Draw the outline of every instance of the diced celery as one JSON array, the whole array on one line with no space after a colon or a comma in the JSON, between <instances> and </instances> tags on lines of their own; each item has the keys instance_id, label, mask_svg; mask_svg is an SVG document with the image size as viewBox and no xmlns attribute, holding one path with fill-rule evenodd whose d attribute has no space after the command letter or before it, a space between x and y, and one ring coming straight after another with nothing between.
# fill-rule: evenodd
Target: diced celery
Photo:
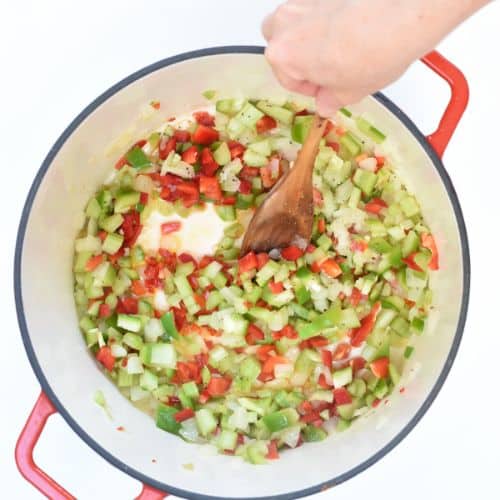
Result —
<instances>
[{"instance_id":1,"label":"diced celery","mask_svg":"<svg viewBox=\"0 0 500 500\"><path fill-rule=\"evenodd\" d=\"M139 380L139 384L141 388L150 392L154 390L158 387L158 376L149 370L145 369L143 373L140 376Z\"/></svg>"},{"instance_id":2,"label":"diced celery","mask_svg":"<svg viewBox=\"0 0 500 500\"><path fill-rule=\"evenodd\" d=\"M377 181L377 174L368 170L363 169L359 168L354 173L353 181L356 186L360 188L365 195L370 196L375 185Z\"/></svg>"},{"instance_id":3,"label":"diced celery","mask_svg":"<svg viewBox=\"0 0 500 500\"><path fill-rule=\"evenodd\" d=\"M217 421L214 416L212 412L207 409L203 408L195 412L195 418L198 429L201 435L206 437L210 434L216 429L217 425Z\"/></svg>"},{"instance_id":4,"label":"diced celery","mask_svg":"<svg viewBox=\"0 0 500 500\"><path fill-rule=\"evenodd\" d=\"M345 148L352 157L359 155L362 149L362 144L359 138L355 136L352 132L347 132L341 136L339 141L341 145Z\"/></svg>"},{"instance_id":5,"label":"diced celery","mask_svg":"<svg viewBox=\"0 0 500 500\"><path fill-rule=\"evenodd\" d=\"M215 210L220 218L224 221L233 221L236 219L236 215L234 207L230 205L215 205Z\"/></svg>"},{"instance_id":6,"label":"diced celery","mask_svg":"<svg viewBox=\"0 0 500 500\"><path fill-rule=\"evenodd\" d=\"M236 447L238 438L238 434L234 431L226 429L223 429L217 439L217 446L222 450L234 450Z\"/></svg>"},{"instance_id":7,"label":"diced celery","mask_svg":"<svg viewBox=\"0 0 500 500\"><path fill-rule=\"evenodd\" d=\"M140 317L131 315L118 314L117 319L117 326L126 330L130 332L134 332L135 333L140 331L142 327L142 323Z\"/></svg>"},{"instance_id":8,"label":"diced celery","mask_svg":"<svg viewBox=\"0 0 500 500\"><path fill-rule=\"evenodd\" d=\"M182 384L182 389L187 397L188 397L193 400L197 400L199 397L199 391L197 386L195 382L191 381L186 383Z\"/></svg>"},{"instance_id":9,"label":"diced celery","mask_svg":"<svg viewBox=\"0 0 500 500\"><path fill-rule=\"evenodd\" d=\"M283 107L274 105L266 101L259 101L256 106L259 109L267 115L286 125L291 125L293 120L294 116L293 112Z\"/></svg>"},{"instance_id":10,"label":"diced celery","mask_svg":"<svg viewBox=\"0 0 500 500\"><path fill-rule=\"evenodd\" d=\"M124 213L130 210L130 208L135 206L140 200L140 193L135 191L128 191L117 194L115 202L114 207L114 212L118 214L119 213Z\"/></svg>"},{"instance_id":11,"label":"diced celery","mask_svg":"<svg viewBox=\"0 0 500 500\"><path fill-rule=\"evenodd\" d=\"M304 115L302 116L296 116L293 123L291 131L291 135L293 140L298 143L303 144L307 136L313 121L313 115Z\"/></svg>"},{"instance_id":12,"label":"diced celery","mask_svg":"<svg viewBox=\"0 0 500 500\"><path fill-rule=\"evenodd\" d=\"M419 246L419 238L415 231L409 231L402 243L402 253L403 257L406 257L417 250Z\"/></svg>"},{"instance_id":13,"label":"diced celery","mask_svg":"<svg viewBox=\"0 0 500 500\"><path fill-rule=\"evenodd\" d=\"M98 219L101 213L101 207L99 203L96 198L91 198L88 204L87 205L85 213L87 217L92 217L90 218Z\"/></svg>"},{"instance_id":14,"label":"diced celery","mask_svg":"<svg viewBox=\"0 0 500 500\"><path fill-rule=\"evenodd\" d=\"M405 319L400 316L397 316L391 323L391 328L399 335L403 337L407 337L411 334L409 330L410 325L409 324Z\"/></svg>"},{"instance_id":15,"label":"diced celery","mask_svg":"<svg viewBox=\"0 0 500 500\"><path fill-rule=\"evenodd\" d=\"M124 240L124 236L116 233L109 233L106 237L102 245L102 250L107 253L111 255L116 253L120 249L122 245Z\"/></svg>"},{"instance_id":16,"label":"diced celery","mask_svg":"<svg viewBox=\"0 0 500 500\"><path fill-rule=\"evenodd\" d=\"M350 384L352 381L352 366L348 366L339 370L335 370L332 375L333 379L334 387L338 388Z\"/></svg>"},{"instance_id":17,"label":"diced celery","mask_svg":"<svg viewBox=\"0 0 500 500\"><path fill-rule=\"evenodd\" d=\"M356 124L360 131L364 133L374 141L378 144L380 144L387 138L384 134L365 119L359 116L356 120Z\"/></svg>"},{"instance_id":18,"label":"diced celery","mask_svg":"<svg viewBox=\"0 0 500 500\"><path fill-rule=\"evenodd\" d=\"M140 357L144 364L166 368L175 368L177 359L175 349L171 344L161 343L145 343L140 352Z\"/></svg>"},{"instance_id":19,"label":"diced celery","mask_svg":"<svg viewBox=\"0 0 500 500\"><path fill-rule=\"evenodd\" d=\"M247 127L250 128L254 127L257 121L265 115L263 113L249 102L247 102L235 117L236 121L237 120Z\"/></svg>"},{"instance_id":20,"label":"diced celery","mask_svg":"<svg viewBox=\"0 0 500 500\"><path fill-rule=\"evenodd\" d=\"M306 425L302 430L302 437L305 442L316 442L324 440L328 435L326 431L321 427L317 427L313 425Z\"/></svg>"},{"instance_id":21,"label":"diced celery","mask_svg":"<svg viewBox=\"0 0 500 500\"><path fill-rule=\"evenodd\" d=\"M122 224L124 219L121 214L113 214L99 221L99 226L103 229L109 233L112 233L118 229Z\"/></svg>"},{"instance_id":22,"label":"diced celery","mask_svg":"<svg viewBox=\"0 0 500 500\"><path fill-rule=\"evenodd\" d=\"M142 347L144 343L141 337L135 333L127 332L123 337L122 341L126 345L135 350L139 351Z\"/></svg>"},{"instance_id":23,"label":"diced celery","mask_svg":"<svg viewBox=\"0 0 500 500\"><path fill-rule=\"evenodd\" d=\"M243 157L244 162L249 166L258 167L262 167L268 164L269 162L268 158L264 155L250 149L247 149L244 154Z\"/></svg>"},{"instance_id":24,"label":"diced celery","mask_svg":"<svg viewBox=\"0 0 500 500\"><path fill-rule=\"evenodd\" d=\"M220 166L228 164L231 160L231 154L228 146L226 142L221 142L220 144L214 152L213 155L215 160Z\"/></svg>"},{"instance_id":25,"label":"diced celery","mask_svg":"<svg viewBox=\"0 0 500 500\"><path fill-rule=\"evenodd\" d=\"M420 213L420 209L414 197L410 195L406 195L400 202L400 205L403 212L407 217L412 217Z\"/></svg>"}]
</instances>

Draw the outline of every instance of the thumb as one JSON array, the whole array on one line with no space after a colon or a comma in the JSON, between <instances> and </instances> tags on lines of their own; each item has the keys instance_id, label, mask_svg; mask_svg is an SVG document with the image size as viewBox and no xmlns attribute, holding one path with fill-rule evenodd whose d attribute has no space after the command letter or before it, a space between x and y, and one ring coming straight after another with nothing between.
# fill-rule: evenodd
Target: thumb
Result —
<instances>
[{"instance_id":1,"label":"thumb","mask_svg":"<svg viewBox=\"0 0 500 500\"><path fill-rule=\"evenodd\" d=\"M338 109L343 106L342 104L335 94L334 91L326 87L321 87L316 95L316 101L317 111L319 115L325 117L329 117L333 116Z\"/></svg>"}]
</instances>

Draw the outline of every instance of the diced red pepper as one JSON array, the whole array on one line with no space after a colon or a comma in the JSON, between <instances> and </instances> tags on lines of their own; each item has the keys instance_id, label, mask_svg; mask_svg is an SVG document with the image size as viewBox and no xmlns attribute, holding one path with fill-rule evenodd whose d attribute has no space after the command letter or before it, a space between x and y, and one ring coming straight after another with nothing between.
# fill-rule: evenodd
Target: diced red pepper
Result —
<instances>
[{"instance_id":1,"label":"diced red pepper","mask_svg":"<svg viewBox=\"0 0 500 500\"><path fill-rule=\"evenodd\" d=\"M385 158L383 156L379 156L375 155L375 157L377 161L377 165L379 168L383 166L384 166L385 162Z\"/></svg>"},{"instance_id":2,"label":"diced red pepper","mask_svg":"<svg viewBox=\"0 0 500 500\"><path fill-rule=\"evenodd\" d=\"M421 233L421 246L430 250L432 255L431 259L428 265L429 269L434 270L439 270L439 256L437 246L434 239L432 235L428 233Z\"/></svg>"},{"instance_id":3,"label":"diced red pepper","mask_svg":"<svg viewBox=\"0 0 500 500\"><path fill-rule=\"evenodd\" d=\"M284 337L291 339L296 339L298 338L298 334L294 327L292 325L288 324L284 326L280 332Z\"/></svg>"},{"instance_id":4,"label":"diced red pepper","mask_svg":"<svg viewBox=\"0 0 500 500\"><path fill-rule=\"evenodd\" d=\"M332 385L327 383L326 378L326 377L322 372L318 378L318 384L321 388L325 389L329 389L333 386Z\"/></svg>"},{"instance_id":5,"label":"diced red pepper","mask_svg":"<svg viewBox=\"0 0 500 500\"><path fill-rule=\"evenodd\" d=\"M258 262L256 254L250 250L245 256L242 257L238 260L239 274L250 271L258 267Z\"/></svg>"},{"instance_id":6,"label":"diced red pepper","mask_svg":"<svg viewBox=\"0 0 500 500\"><path fill-rule=\"evenodd\" d=\"M117 161L114 166L115 169L119 170L125 166L128 162L126 157L125 156L121 156Z\"/></svg>"},{"instance_id":7,"label":"diced red pepper","mask_svg":"<svg viewBox=\"0 0 500 500\"><path fill-rule=\"evenodd\" d=\"M187 163L191 165L195 164L197 162L199 154L198 149L196 146L191 146L191 147L184 151L181 156L182 160Z\"/></svg>"},{"instance_id":8,"label":"diced red pepper","mask_svg":"<svg viewBox=\"0 0 500 500\"><path fill-rule=\"evenodd\" d=\"M203 194L208 198L212 200L217 201L222 199L222 193L220 185L217 177L201 175L199 179L199 185L200 193Z\"/></svg>"},{"instance_id":9,"label":"diced red pepper","mask_svg":"<svg viewBox=\"0 0 500 500\"><path fill-rule=\"evenodd\" d=\"M320 263L319 266L321 270L331 277L335 278L341 275L342 271L340 267L337 262L333 259L329 258Z\"/></svg>"},{"instance_id":10,"label":"diced red pepper","mask_svg":"<svg viewBox=\"0 0 500 500\"><path fill-rule=\"evenodd\" d=\"M299 247L295 246L291 245L293 246L286 247L282 249L281 250L281 257L289 261L295 261L301 257L304 253Z\"/></svg>"},{"instance_id":11,"label":"diced red pepper","mask_svg":"<svg viewBox=\"0 0 500 500\"><path fill-rule=\"evenodd\" d=\"M273 294L278 294L284 291L284 287L282 282L269 281L268 286L270 290Z\"/></svg>"},{"instance_id":12,"label":"diced red pepper","mask_svg":"<svg viewBox=\"0 0 500 500\"><path fill-rule=\"evenodd\" d=\"M244 179L240 179L240 184L238 190L241 194L250 194L252 191L252 185L249 181Z\"/></svg>"},{"instance_id":13,"label":"diced red pepper","mask_svg":"<svg viewBox=\"0 0 500 500\"><path fill-rule=\"evenodd\" d=\"M219 139L219 135L218 131L210 127L200 124L199 124L196 129L192 135L192 139L195 143L203 145L209 145L218 140Z\"/></svg>"},{"instance_id":14,"label":"diced red pepper","mask_svg":"<svg viewBox=\"0 0 500 500\"><path fill-rule=\"evenodd\" d=\"M199 262L198 267L200 269L202 269L206 267L212 262L216 259L212 256L206 255L204 256L203 256Z\"/></svg>"},{"instance_id":15,"label":"diced red pepper","mask_svg":"<svg viewBox=\"0 0 500 500\"><path fill-rule=\"evenodd\" d=\"M320 336L316 336L309 339L308 340L309 345L313 348L320 348L325 346L329 344L329 340L324 337Z\"/></svg>"},{"instance_id":16,"label":"diced red pepper","mask_svg":"<svg viewBox=\"0 0 500 500\"><path fill-rule=\"evenodd\" d=\"M138 302L136 298L132 297L123 297L118 299L116 310L117 313L124 314L138 314Z\"/></svg>"},{"instance_id":17,"label":"diced red pepper","mask_svg":"<svg viewBox=\"0 0 500 500\"><path fill-rule=\"evenodd\" d=\"M333 142L328 142L327 141L326 146L332 148L337 154L340 150L340 146L339 143L335 142L331 141Z\"/></svg>"},{"instance_id":18,"label":"diced red pepper","mask_svg":"<svg viewBox=\"0 0 500 500\"><path fill-rule=\"evenodd\" d=\"M266 458L271 460L280 459L277 446L277 440L271 440L268 446L268 453L266 454Z\"/></svg>"},{"instance_id":19,"label":"diced red pepper","mask_svg":"<svg viewBox=\"0 0 500 500\"><path fill-rule=\"evenodd\" d=\"M169 222L163 223L161 226L161 233L164 234L169 234L180 230L183 224L179 221L171 221Z\"/></svg>"},{"instance_id":20,"label":"diced red pepper","mask_svg":"<svg viewBox=\"0 0 500 500\"><path fill-rule=\"evenodd\" d=\"M325 367L326 366L327 368L331 368L332 364L332 360L333 360L331 351L325 349L321 351L322 361Z\"/></svg>"},{"instance_id":21,"label":"diced red pepper","mask_svg":"<svg viewBox=\"0 0 500 500\"><path fill-rule=\"evenodd\" d=\"M140 198L140 204L145 205L148 203L149 197L148 193L142 192L141 191Z\"/></svg>"},{"instance_id":22,"label":"diced red pepper","mask_svg":"<svg viewBox=\"0 0 500 500\"><path fill-rule=\"evenodd\" d=\"M348 404L352 403L352 397L350 393L343 387L339 388L337 388L333 390L334 398L334 402L338 405Z\"/></svg>"},{"instance_id":23,"label":"diced red pepper","mask_svg":"<svg viewBox=\"0 0 500 500\"><path fill-rule=\"evenodd\" d=\"M277 123L275 119L269 116L265 115L257 121L256 124L257 133L262 134L277 127Z\"/></svg>"},{"instance_id":24,"label":"diced red pepper","mask_svg":"<svg viewBox=\"0 0 500 500\"><path fill-rule=\"evenodd\" d=\"M347 343L339 343L336 347L332 355L332 360L337 361L343 360L348 358L351 351L351 347L352 346Z\"/></svg>"},{"instance_id":25,"label":"diced red pepper","mask_svg":"<svg viewBox=\"0 0 500 500\"><path fill-rule=\"evenodd\" d=\"M353 330L351 340L351 345L355 347L359 347L366 339L373 329L378 314L381 309L381 302L376 302L373 306L369 314L361 320L361 326Z\"/></svg>"},{"instance_id":26,"label":"diced red pepper","mask_svg":"<svg viewBox=\"0 0 500 500\"><path fill-rule=\"evenodd\" d=\"M108 371L112 371L115 363L115 358L112 353L110 347L104 346L98 350L96 354L96 358Z\"/></svg>"},{"instance_id":27,"label":"diced red pepper","mask_svg":"<svg viewBox=\"0 0 500 500\"><path fill-rule=\"evenodd\" d=\"M270 352L275 350L275 349L274 345L268 344L260 346L257 350L256 353L257 358L262 362L264 362L271 356Z\"/></svg>"},{"instance_id":28,"label":"diced red pepper","mask_svg":"<svg viewBox=\"0 0 500 500\"><path fill-rule=\"evenodd\" d=\"M207 392L211 397L221 396L225 394L229 388L233 380L227 378L221 377L212 377L209 382L207 386Z\"/></svg>"},{"instance_id":29,"label":"diced red pepper","mask_svg":"<svg viewBox=\"0 0 500 500\"><path fill-rule=\"evenodd\" d=\"M185 309L178 307L173 307L171 309L174 315L174 319L176 326L177 330L182 330L183 327L186 321L186 317L187 313Z\"/></svg>"},{"instance_id":30,"label":"diced red pepper","mask_svg":"<svg viewBox=\"0 0 500 500\"><path fill-rule=\"evenodd\" d=\"M248 345L254 345L259 341L260 341L264 340L265 336L264 332L258 327L254 324L250 324L248 327L247 332L245 339Z\"/></svg>"},{"instance_id":31,"label":"diced red pepper","mask_svg":"<svg viewBox=\"0 0 500 500\"><path fill-rule=\"evenodd\" d=\"M325 219L322 217L318 219L317 229L320 234L324 233L326 229L326 226Z\"/></svg>"},{"instance_id":32,"label":"diced red pepper","mask_svg":"<svg viewBox=\"0 0 500 500\"><path fill-rule=\"evenodd\" d=\"M369 366L372 372L376 377L381 378L387 378L389 371L389 357L382 357L370 362Z\"/></svg>"},{"instance_id":33,"label":"diced red pepper","mask_svg":"<svg viewBox=\"0 0 500 500\"><path fill-rule=\"evenodd\" d=\"M129 247L133 246L139 235L141 231L142 227L140 223L140 216L139 212L133 210L123 215L123 222L121 228L123 232L124 240L124 246Z\"/></svg>"},{"instance_id":34,"label":"diced red pepper","mask_svg":"<svg viewBox=\"0 0 500 500\"><path fill-rule=\"evenodd\" d=\"M182 143L189 142L191 138L191 135L189 131L185 130L175 130L173 136L176 140L178 142Z\"/></svg>"},{"instance_id":35,"label":"diced red pepper","mask_svg":"<svg viewBox=\"0 0 500 500\"><path fill-rule=\"evenodd\" d=\"M207 112L205 111L199 111L193 113L193 116L198 124L199 124L212 127L215 123L215 117Z\"/></svg>"},{"instance_id":36,"label":"diced red pepper","mask_svg":"<svg viewBox=\"0 0 500 500\"><path fill-rule=\"evenodd\" d=\"M317 188L313 188L313 201L314 205L319 207L323 205L323 198L322 194Z\"/></svg>"},{"instance_id":37,"label":"diced red pepper","mask_svg":"<svg viewBox=\"0 0 500 500\"><path fill-rule=\"evenodd\" d=\"M418 252L414 252L406 257L406 258L401 259L410 269L421 272L423 271L421 267L416 263L414 259Z\"/></svg>"},{"instance_id":38,"label":"diced red pepper","mask_svg":"<svg viewBox=\"0 0 500 500\"><path fill-rule=\"evenodd\" d=\"M359 239L353 239L350 246L351 251L356 252L363 252L367 250L368 248L368 244L365 240Z\"/></svg>"},{"instance_id":39,"label":"diced red pepper","mask_svg":"<svg viewBox=\"0 0 500 500\"><path fill-rule=\"evenodd\" d=\"M201 174L208 176L213 176L219 167L219 166L215 160L212 153L209 148L204 148L201 153Z\"/></svg>"},{"instance_id":40,"label":"diced red pepper","mask_svg":"<svg viewBox=\"0 0 500 500\"><path fill-rule=\"evenodd\" d=\"M359 356L355 357L350 360L350 364L354 373L364 368L366 364L366 360L363 357Z\"/></svg>"},{"instance_id":41,"label":"diced red pepper","mask_svg":"<svg viewBox=\"0 0 500 500\"><path fill-rule=\"evenodd\" d=\"M85 266L86 271L90 272L94 270L103 262L104 258L103 254L99 254L90 258L87 262Z\"/></svg>"},{"instance_id":42,"label":"diced red pepper","mask_svg":"<svg viewBox=\"0 0 500 500\"><path fill-rule=\"evenodd\" d=\"M364 208L365 211L373 214L378 215L382 209L387 208L387 203L386 205L385 201L380 198L373 198L367 203L366 204Z\"/></svg>"},{"instance_id":43,"label":"diced red pepper","mask_svg":"<svg viewBox=\"0 0 500 500\"><path fill-rule=\"evenodd\" d=\"M111 316L111 309L109 305L105 303L104 303L100 305L99 310L99 317L102 318L107 318Z\"/></svg>"},{"instance_id":44,"label":"diced red pepper","mask_svg":"<svg viewBox=\"0 0 500 500\"><path fill-rule=\"evenodd\" d=\"M288 364L289 360L282 356L270 356L264 361L261 372L259 376L259 380L264 381L268 381L274 379L274 369L277 364Z\"/></svg>"},{"instance_id":45,"label":"diced red pepper","mask_svg":"<svg viewBox=\"0 0 500 500\"><path fill-rule=\"evenodd\" d=\"M224 196L221 202L222 205L235 205L237 200L235 196Z\"/></svg>"},{"instance_id":46,"label":"diced red pepper","mask_svg":"<svg viewBox=\"0 0 500 500\"><path fill-rule=\"evenodd\" d=\"M134 294L140 296L144 295L148 293L148 289L147 288L142 281L138 280L133 280L131 285L131 289Z\"/></svg>"},{"instance_id":47,"label":"diced red pepper","mask_svg":"<svg viewBox=\"0 0 500 500\"><path fill-rule=\"evenodd\" d=\"M185 263L191 262L195 265L195 269L197 266L197 262L195 258L190 254L186 252L182 252L184 253L179 254L178 259L180 262Z\"/></svg>"},{"instance_id":48,"label":"diced red pepper","mask_svg":"<svg viewBox=\"0 0 500 500\"><path fill-rule=\"evenodd\" d=\"M161 160L165 160L172 151L175 151L176 146L177 142L175 138L174 137L170 138L165 136L160 139L158 150L159 157Z\"/></svg>"},{"instance_id":49,"label":"diced red pepper","mask_svg":"<svg viewBox=\"0 0 500 500\"><path fill-rule=\"evenodd\" d=\"M350 304L354 307L356 307L360 302L363 297L360 290L358 288L354 287L353 287L350 298L349 297Z\"/></svg>"},{"instance_id":50,"label":"diced red pepper","mask_svg":"<svg viewBox=\"0 0 500 500\"><path fill-rule=\"evenodd\" d=\"M256 255L257 259L257 268L260 270L270 259L268 254L266 253L260 253Z\"/></svg>"},{"instance_id":51,"label":"diced red pepper","mask_svg":"<svg viewBox=\"0 0 500 500\"><path fill-rule=\"evenodd\" d=\"M327 121L323 135L323 137L326 137L334 128L334 127L333 123L329 120L327 120Z\"/></svg>"},{"instance_id":52,"label":"diced red pepper","mask_svg":"<svg viewBox=\"0 0 500 500\"><path fill-rule=\"evenodd\" d=\"M174 418L176 422L180 423L190 418L194 417L195 414L193 409L189 408L185 408L174 414Z\"/></svg>"},{"instance_id":53,"label":"diced red pepper","mask_svg":"<svg viewBox=\"0 0 500 500\"><path fill-rule=\"evenodd\" d=\"M228 141L228 145L230 152L231 156L231 160L233 160L236 158L242 158L244 153L246 149L242 144L237 141Z\"/></svg>"},{"instance_id":54,"label":"diced red pepper","mask_svg":"<svg viewBox=\"0 0 500 500\"><path fill-rule=\"evenodd\" d=\"M240 172L239 177L246 180L250 181L255 177L259 176L259 168L255 167L244 166Z\"/></svg>"}]
</instances>

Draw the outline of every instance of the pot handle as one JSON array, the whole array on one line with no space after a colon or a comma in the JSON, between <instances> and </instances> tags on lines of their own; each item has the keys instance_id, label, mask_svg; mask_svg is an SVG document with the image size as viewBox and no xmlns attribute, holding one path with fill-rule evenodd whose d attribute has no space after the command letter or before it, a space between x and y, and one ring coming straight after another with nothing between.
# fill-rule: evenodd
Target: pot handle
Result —
<instances>
[{"instance_id":1,"label":"pot handle","mask_svg":"<svg viewBox=\"0 0 500 500\"><path fill-rule=\"evenodd\" d=\"M52 500L75 500L77 499L36 465L33 459L33 451L49 417L57 411L46 394L42 391L39 396L27 421L18 439L15 450L15 458L17 466L23 477L39 490L43 494ZM136 500L161 500L169 494L160 491L148 485L143 484L143 488Z\"/></svg>"},{"instance_id":2,"label":"pot handle","mask_svg":"<svg viewBox=\"0 0 500 500\"><path fill-rule=\"evenodd\" d=\"M430 144L441 159L451 138L467 105L469 97L469 89L466 78L460 70L437 51L432 51L426 55L421 59L423 63L444 79L449 84L451 91L451 96L447 106L436 131L429 135L427 139Z\"/></svg>"}]
</instances>

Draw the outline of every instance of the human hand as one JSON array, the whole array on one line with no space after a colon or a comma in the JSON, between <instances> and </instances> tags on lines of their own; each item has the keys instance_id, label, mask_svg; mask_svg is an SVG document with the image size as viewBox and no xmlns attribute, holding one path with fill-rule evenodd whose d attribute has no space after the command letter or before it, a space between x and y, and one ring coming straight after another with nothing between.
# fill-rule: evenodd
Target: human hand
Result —
<instances>
[{"instance_id":1,"label":"human hand","mask_svg":"<svg viewBox=\"0 0 500 500\"><path fill-rule=\"evenodd\" d=\"M433 48L444 35L489 0L404 0L288 0L267 17L263 25L263 33L268 43L265 54L281 84L292 91L316 97L318 112L324 116L330 116L340 107L355 102L387 85L399 77L411 63Z\"/></svg>"}]
</instances>

